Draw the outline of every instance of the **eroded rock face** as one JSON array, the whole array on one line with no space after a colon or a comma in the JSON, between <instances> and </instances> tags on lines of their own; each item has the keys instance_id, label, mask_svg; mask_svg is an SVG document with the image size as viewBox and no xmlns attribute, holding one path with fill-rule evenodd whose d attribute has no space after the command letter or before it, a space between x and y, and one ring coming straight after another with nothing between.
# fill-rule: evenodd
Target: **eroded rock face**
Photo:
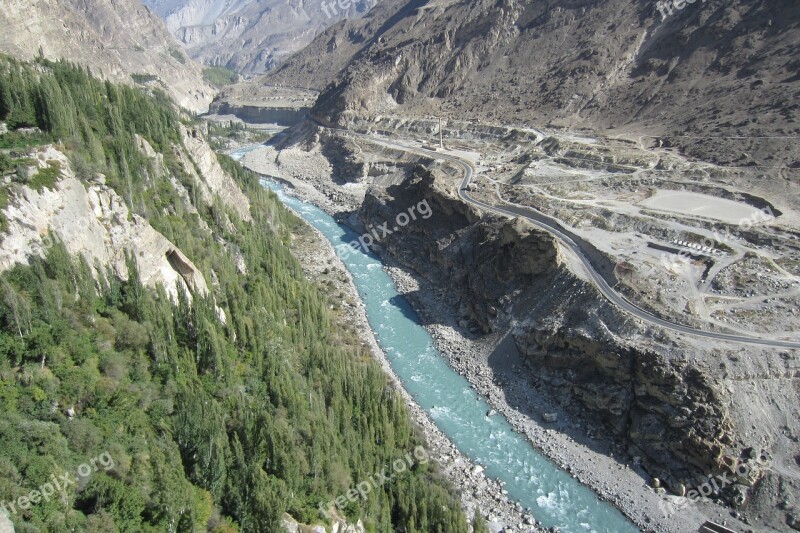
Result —
<instances>
[{"instance_id":1,"label":"eroded rock face","mask_svg":"<svg viewBox=\"0 0 800 533\"><path fill-rule=\"evenodd\" d=\"M0 246L0 271L6 270L18 263L27 264L29 256L42 254L54 240L61 241L70 253L85 257L89 265L99 264L109 268L122 279L127 279L128 274L124 252L129 251L135 255L143 284L152 288L161 283L173 299L177 297L178 286L182 286L190 293L208 294L208 289L204 276L178 248L140 216L130 213L124 201L114 190L99 182L85 185L75 177L65 156L51 146L38 155L38 165L43 168L55 160L61 167L62 176L53 189L43 188L40 192L21 185L15 198L3 212L8 222L8 228Z\"/></svg>"},{"instance_id":2,"label":"eroded rock face","mask_svg":"<svg viewBox=\"0 0 800 533\"><path fill-rule=\"evenodd\" d=\"M216 0L144 0L144 4L163 17L169 29L184 45L192 57L206 64L221 65L246 74L262 73L271 69L292 53L301 49L311 41L318 32L344 18L360 17L370 7L370 2L352 2L350 9L340 10L335 2L332 8L325 3L290 0L230 0L222 4Z\"/></svg>"},{"instance_id":3,"label":"eroded rock face","mask_svg":"<svg viewBox=\"0 0 800 533\"><path fill-rule=\"evenodd\" d=\"M731 443L733 428L726 408L728 390L678 351L656 343L632 342L645 333L641 324L632 321L607 302L592 285L571 273L556 239L524 221L493 217L480 218L474 208L458 200L452 178L418 167L407 182L382 189L374 188L369 191L360 214L365 227L378 226L422 199L430 204L432 215L400 229L381 242L381 249L452 297L453 311L486 332L509 329L530 373L556 398L606 424L626 446L633 445L642 451L647 467L673 487L700 474L725 470L724 451Z\"/></svg>"},{"instance_id":4,"label":"eroded rock face","mask_svg":"<svg viewBox=\"0 0 800 533\"><path fill-rule=\"evenodd\" d=\"M179 151L179 156L183 162L184 170L193 177L200 190L204 202L209 206L216 195L227 206L235 211L241 219L247 221L251 220L249 200L229 175L225 173L219 163L216 155L206 141L204 133L198 129L192 129L181 126L183 137L183 142L186 152Z\"/></svg>"},{"instance_id":5,"label":"eroded rock face","mask_svg":"<svg viewBox=\"0 0 800 533\"><path fill-rule=\"evenodd\" d=\"M310 525L302 524L286 513L283 518L283 526L286 532L291 533L326 533L326 527L321 525ZM332 533L363 533L366 531L362 521L358 520L355 524L351 523L334 513L332 521L331 530Z\"/></svg>"}]
</instances>

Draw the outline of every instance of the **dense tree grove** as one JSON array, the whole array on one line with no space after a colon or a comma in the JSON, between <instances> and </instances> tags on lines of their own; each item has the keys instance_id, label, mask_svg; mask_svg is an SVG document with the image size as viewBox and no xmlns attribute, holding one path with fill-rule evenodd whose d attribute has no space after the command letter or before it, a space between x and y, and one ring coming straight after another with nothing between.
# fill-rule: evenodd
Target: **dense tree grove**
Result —
<instances>
[{"instance_id":1,"label":"dense tree grove","mask_svg":"<svg viewBox=\"0 0 800 533\"><path fill-rule=\"evenodd\" d=\"M253 222L245 223L220 202L190 212L167 179L159 177L135 144L137 134L161 152L171 173L192 189L174 154L181 142L178 126L182 118L163 94L110 84L69 63L40 60L33 65L0 58L0 119L12 129L35 127L66 151L79 177L88 179L101 172L136 213L142 214L195 262L212 286L208 297L181 292L173 303L162 286L153 291L141 286L134 257L128 257L129 278L125 281L54 244L44 258L31 258L30 266L17 266L0 276L0 501L12 502L106 451L114 459L114 468L98 471L55 496L11 515L18 531L279 531L284 512L307 524L325 522L318 508L415 448L420 442L404 406L369 353L338 324L325 297L308 281L286 245L297 221L253 175L222 155L219 159L251 198ZM370 531L413 531L467 532L466 520L451 490L428 463L417 465L341 511L351 520L361 518Z\"/></svg>"}]
</instances>

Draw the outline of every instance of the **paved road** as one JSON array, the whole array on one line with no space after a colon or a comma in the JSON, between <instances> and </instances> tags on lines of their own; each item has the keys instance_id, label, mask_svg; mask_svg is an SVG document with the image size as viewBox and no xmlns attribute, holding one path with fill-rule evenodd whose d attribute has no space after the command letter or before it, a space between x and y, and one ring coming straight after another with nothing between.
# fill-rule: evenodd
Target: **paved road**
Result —
<instances>
[{"instance_id":1,"label":"paved road","mask_svg":"<svg viewBox=\"0 0 800 533\"><path fill-rule=\"evenodd\" d=\"M612 287L606 278L595 268L583 248L576 243L574 236L564 229L556 222L534 209L508 205L500 207L474 199L468 194L468 187L474 175L474 170L468 162L458 157L426 149L409 147L383 139L377 139L372 136L338 128L329 128L339 130L374 143L387 145L404 151L420 153L435 159L449 160L464 170L464 178L459 187L458 194L461 199L486 211L514 217L522 217L553 235L576 254L598 288L607 299L618 307L642 320L655 325L685 334L718 340L780 348L800 349L800 342L796 342L715 332L697 329L663 319L629 301ZM317 122L322 127L327 127Z\"/></svg>"}]
</instances>

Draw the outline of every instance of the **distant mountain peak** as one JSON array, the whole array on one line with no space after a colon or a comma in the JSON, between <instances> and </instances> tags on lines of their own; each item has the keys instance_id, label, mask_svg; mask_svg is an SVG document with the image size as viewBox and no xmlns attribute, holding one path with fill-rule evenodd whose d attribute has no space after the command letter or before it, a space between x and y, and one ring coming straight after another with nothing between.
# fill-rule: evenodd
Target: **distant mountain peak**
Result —
<instances>
[{"instance_id":1,"label":"distant mountain peak","mask_svg":"<svg viewBox=\"0 0 800 533\"><path fill-rule=\"evenodd\" d=\"M244 74L266 73L291 54L300 50L312 41L316 35L332 24L346 18L359 18L374 4L376 0L324 0L320 2L308 2L301 0L143 0L144 4L164 19L169 29L184 45L188 54L195 59L205 64L225 67Z\"/></svg>"},{"instance_id":2,"label":"distant mountain peak","mask_svg":"<svg viewBox=\"0 0 800 533\"><path fill-rule=\"evenodd\" d=\"M112 81L131 83L135 81L151 84L164 89L183 107L192 111L205 112L215 93L214 89L204 81L201 67L188 59L160 19L135 0L3 0L3 8L0 12L0 25L4 28L0 35L0 51L24 59L31 59L40 53L49 58L63 58L91 68L92 72Z\"/></svg>"}]
</instances>

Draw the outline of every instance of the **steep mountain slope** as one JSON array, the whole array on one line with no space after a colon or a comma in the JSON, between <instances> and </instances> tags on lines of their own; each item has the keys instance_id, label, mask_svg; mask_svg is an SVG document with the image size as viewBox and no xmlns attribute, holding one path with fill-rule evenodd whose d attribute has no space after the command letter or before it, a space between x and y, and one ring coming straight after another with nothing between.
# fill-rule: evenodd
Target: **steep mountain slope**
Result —
<instances>
[{"instance_id":1,"label":"steep mountain slope","mask_svg":"<svg viewBox=\"0 0 800 533\"><path fill-rule=\"evenodd\" d=\"M318 87L333 82L318 100L317 115L344 124L350 115L395 111L507 122L604 129L620 133L657 136L695 156L741 165L800 166L799 144L800 46L796 37L800 28L800 5L789 0L751 2L718 0L688 4L664 18L651 0L556 1L506 0L500 1L388 0L375 7L367 17L331 27L266 79L264 84Z\"/></svg>"},{"instance_id":2,"label":"steep mountain slope","mask_svg":"<svg viewBox=\"0 0 800 533\"><path fill-rule=\"evenodd\" d=\"M371 0L347 1L348 9L342 10L337 2L307 2L303 0L270 0L264 1L242 0L144 0L144 3L165 19L170 30L185 46L192 57L203 63L226 67L245 74L267 72L288 55L301 49L330 24L346 17L352 18L361 16L372 4Z\"/></svg>"},{"instance_id":3,"label":"steep mountain slope","mask_svg":"<svg viewBox=\"0 0 800 533\"><path fill-rule=\"evenodd\" d=\"M23 58L32 58L40 53L49 58L64 58L90 67L93 72L113 81L131 83L133 74L139 80L164 89L182 106L192 111L206 111L215 91L203 80L201 68L185 57L178 44L165 28L163 22L135 0L4 0L0 15L0 21L3 31L0 35L0 51Z\"/></svg>"},{"instance_id":4,"label":"steep mountain slope","mask_svg":"<svg viewBox=\"0 0 800 533\"><path fill-rule=\"evenodd\" d=\"M391 531L407 524L426 524L433 530L467 533L467 523L453 492L432 467L403 402L367 349L356 342L326 295L308 279L288 246L303 227L260 182L259 177L209 149L205 125L177 109L162 93L103 82L72 63L42 59L30 64L0 55L0 410L0 511L21 531L280 531L300 521L350 531ZM393 483L371 486L368 494L339 501L356 483L413 450L418 461ZM40 497L55 476L74 481L76 470L81 483L62 484L58 498Z\"/></svg>"}]
</instances>

